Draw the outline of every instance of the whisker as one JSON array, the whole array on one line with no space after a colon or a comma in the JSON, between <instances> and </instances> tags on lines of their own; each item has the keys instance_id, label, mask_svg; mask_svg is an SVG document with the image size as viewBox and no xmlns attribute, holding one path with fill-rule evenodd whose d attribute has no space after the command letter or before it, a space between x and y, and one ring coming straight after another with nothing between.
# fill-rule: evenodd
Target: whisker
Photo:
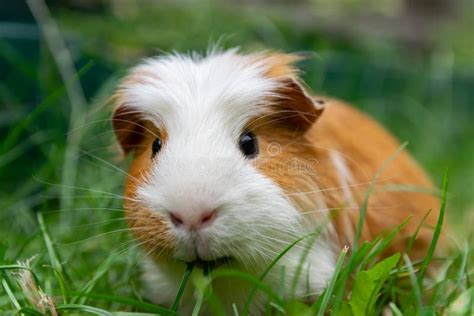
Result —
<instances>
[{"instance_id":1,"label":"whisker","mask_svg":"<svg viewBox=\"0 0 474 316\"><path fill-rule=\"evenodd\" d=\"M50 195L40 194L39 196L42 198L46 198L53 199L61 197L59 196L66 198L75 199L73 198L79 199L83 199L92 198L90 199L104 198L104 196L100 195L68 195L70 196L64 195ZM122 200L127 197L123 196L118 196L120 195L116 196L108 196L105 198L110 199L118 199Z\"/></svg>"},{"instance_id":2,"label":"whisker","mask_svg":"<svg viewBox=\"0 0 474 316\"><path fill-rule=\"evenodd\" d=\"M51 183L42 180L36 177L34 177L38 182L55 187L64 188L69 188L77 190L81 190L96 193L98 193L111 196L112 197L118 197L118 198L130 200L131 198L124 196L108 192L87 188L75 186L71 186L59 184Z\"/></svg>"},{"instance_id":3,"label":"whisker","mask_svg":"<svg viewBox=\"0 0 474 316\"><path fill-rule=\"evenodd\" d=\"M351 210L356 209L354 210L358 210L361 208L358 206L349 206L347 207L342 207L328 208L320 209L309 211L301 212L302 215L314 213L321 213L335 211L347 210ZM394 207L395 206L372 206L369 208L374 209L386 209Z\"/></svg>"},{"instance_id":4,"label":"whisker","mask_svg":"<svg viewBox=\"0 0 474 316\"><path fill-rule=\"evenodd\" d=\"M119 222L121 221L125 223L126 221L126 219L122 217L118 218L100 221L93 223L86 224L80 225L60 226L56 226L56 228L60 230L71 229L84 229L93 227L97 227L102 225L107 224L114 222Z\"/></svg>"},{"instance_id":5,"label":"whisker","mask_svg":"<svg viewBox=\"0 0 474 316\"><path fill-rule=\"evenodd\" d=\"M107 161L106 161L99 157L89 152L82 150L82 152L91 157L103 163L107 166L115 170L128 177L130 177L136 181L139 182L139 179L136 178L127 172L116 166Z\"/></svg>"},{"instance_id":6,"label":"whisker","mask_svg":"<svg viewBox=\"0 0 474 316\"><path fill-rule=\"evenodd\" d=\"M66 246L66 247L75 245L92 240L97 238L106 236L118 233L121 233L135 231L148 231L153 230L156 228L147 226L142 226L144 227L137 227L129 228L131 227L116 230L107 232L97 235L86 238L81 240L68 243L57 243L57 245Z\"/></svg>"},{"instance_id":7,"label":"whisker","mask_svg":"<svg viewBox=\"0 0 474 316\"><path fill-rule=\"evenodd\" d=\"M332 187L323 189L312 190L312 191L299 192L285 193L286 196L302 195L322 192L340 190L346 188L361 187L359 186L369 185L372 183L378 183L386 181L386 179L380 179L374 182L374 181L361 182L345 186Z\"/></svg>"},{"instance_id":8,"label":"whisker","mask_svg":"<svg viewBox=\"0 0 474 316\"><path fill-rule=\"evenodd\" d=\"M82 208L78 208L60 209L47 211L43 211L41 212L45 214L54 213L67 212L76 211L80 211L89 210L93 211L104 210L114 212L122 212L125 210L122 208L105 208L97 207L99 208L88 207L84 207Z\"/></svg>"}]
</instances>

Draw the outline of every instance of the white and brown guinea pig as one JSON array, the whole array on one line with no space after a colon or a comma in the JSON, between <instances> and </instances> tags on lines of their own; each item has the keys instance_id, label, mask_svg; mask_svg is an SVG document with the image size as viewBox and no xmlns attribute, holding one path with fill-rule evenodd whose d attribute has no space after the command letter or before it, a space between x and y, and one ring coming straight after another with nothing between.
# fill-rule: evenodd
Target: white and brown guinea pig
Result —
<instances>
[{"instance_id":1,"label":"white and brown guinea pig","mask_svg":"<svg viewBox=\"0 0 474 316\"><path fill-rule=\"evenodd\" d=\"M308 252L296 291L296 297L315 297L322 292L330 279L340 250L353 240L359 216L359 210L371 181L384 162L395 154L400 145L396 139L371 118L348 105L328 98L309 95L301 83L293 65L300 57L293 55L267 52L243 55L236 50L210 52L207 56L175 54L148 59L130 71L115 94L116 108L112 118L116 136L124 152L133 156L125 188L125 207L127 219L133 233L148 254L144 277L149 289L148 294L153 301L168 306L172 304L187 262L197 261L199 267L211 261L215 268L228 267L258 275L286 247L298 238L312 232L326 222L324 230ZM397 155L383 171L369 200L361 241L369 240L392 230L410 216L411 220L398 235L386 254L403 250L427 213L431 210L410 254L414 260L425 254L431 239L433 226L437 219L438 202L435 197L418 192L395 192L384 189L387 184L408 185L431 188L432 184L424 172L406 151ZM218 279L213 285L214 292L226 307L243 304L251 285L231 280ZM290 285L305 248L303 241L283 257L265 279L269 286L278 287L283 266ZM194 305L193 292L189 289L179 310L185 313ZM257 313L266 303L261 299L254 301L253 312Z\"/></svg>"}]
</instances>

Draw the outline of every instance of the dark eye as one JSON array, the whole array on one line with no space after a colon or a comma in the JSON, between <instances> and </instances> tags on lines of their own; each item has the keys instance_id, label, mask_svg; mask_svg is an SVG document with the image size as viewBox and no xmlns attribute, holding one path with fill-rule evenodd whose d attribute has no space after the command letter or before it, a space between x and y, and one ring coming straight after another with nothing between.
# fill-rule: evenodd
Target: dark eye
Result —
<instances>
[{"instance_id":1,"label":"dark eye","mask_svg":"<svg viewBox=\"0 0 474 316\"><path fill-rule=\"evenodd\" d=\"M162 142L160 138L158 136L154 141L152 145L152 158L159 152L162 146Z\"/></svg>"},{"instance_id":2,"label":"dark eye","mask_svg":"<svg viewBox=\"0 0 474 316\"><path fill-rule=\"evenodd\" d=\"M239 146L242 153L249 159L254 158L258 155L258 145L256 136L251 132L247 131L240 136L239 142Z\"/></svg>"}]
</instances>

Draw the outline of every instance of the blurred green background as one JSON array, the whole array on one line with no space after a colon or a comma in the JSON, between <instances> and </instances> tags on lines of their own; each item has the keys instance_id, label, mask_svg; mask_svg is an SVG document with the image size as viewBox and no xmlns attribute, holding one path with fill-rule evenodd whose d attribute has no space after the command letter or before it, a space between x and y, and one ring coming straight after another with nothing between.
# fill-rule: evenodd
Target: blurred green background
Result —
<instances>
[{"instance_id":1,"label":"blurred green background","mask_svg":"<svg viewBox=\"0 0 474 316\"><path fill-rule=\"evenodd\" d=\"M136 265L120 211L123 173L114 166L126 169L126 161L117 161L106 101L126 69L144 57L174 51L205 51L210 44L218 43L225 48L239 46L244 51L275 49L287 52L305 52L312 56L298 65L304 70L303 78L315 92L347 100L379 120L401 140L410 142L408 148L427 170L438 185L445 170L450 169L449 218L459 232L469 229L473 222L470 210L474 210L474 7L472 1L430 0L388 0L208 1L47 0L49 12L37 7L35 16L24 1L1 1L0 6L0 241L4 253L0 255L10 261L45 252L36 217L36 212L43 212L50 232L77 279L107 257L112 248L118 253L130 253L116 270L114 282L100 285L114 287L115 291L133 291L131 274L135 273ZM67 50L60 49L63 41Z\"/></svg>"}]
</instances>

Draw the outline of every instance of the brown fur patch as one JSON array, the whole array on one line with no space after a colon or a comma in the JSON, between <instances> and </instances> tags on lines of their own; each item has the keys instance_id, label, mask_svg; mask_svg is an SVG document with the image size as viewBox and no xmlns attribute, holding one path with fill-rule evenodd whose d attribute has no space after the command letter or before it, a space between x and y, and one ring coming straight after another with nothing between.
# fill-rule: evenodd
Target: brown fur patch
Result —
<instances>
[{"instance_id":1,"label":"brown fur patch","mask_svg":"<svg viewBox=\"0 0 474 316\"><path fill-rule=\"evenodd\" d=\"M170 233L168 223L159 215L147 209L141 204L136 202L135 198L138 186L145 181L150 172L153 162L151 158L152 154L152 144L155 138L156 133L158 133L157 129L151 122L145 122L145 131L142 139L139 144L135 145L137 149L135 152L134 158L129 169L129 175L126 180L124 193L126 198L124 203L125 209L125 216L133 234L138 241L148 250L151 255L157 259L160 257L169 255L173 248L174 239ZM153 159L159 159L159 154ZM159 133L164 133L164 130Z\"/></svg>"},{"instance_id":2,"label":"brown fur patch","mask_svg":"<svg viewBox=\"0 0 474 316\"><path fill-rule=\"evenodd\" d=\"M251 62L263 65L264 71L264 76L278 82L279 88L274 91L275 96L266 101L274 108L271 114L273 121L282 123L289 128L301 132L305 132L317 119L322 113L324 109L323 103L317 102L306 92L304 86L299 81L298 75L299 71L294 65L297 61L304 59L301 55L278 53L262 53L254 55L250 59Z\"/></svg>"},{"instance_id":3,"label":"brown fur patch","mask_svg":"<svg viewBox=\"0 0 474 316\"><path fill-rule=\"evenodd\" d=\"M293 134L268 122L264 130L258 132L263 148L269 144L277 144L281 149L278 155L274 155L269 158L264 154L261 159L268 158L267 162L258 164L259 170L283 188L288 197L302 212L314 215L323 212L330 214L342 245L352 243L359 216L359 211L372 178L387 159L396 152L400 144L376 122L347 105L334 101L330 101L326 111L307 133L302 135ZM407 218L412 216L411 220L395 239L386 254L405 250L409 240L427 213L431 211L419 233L411 252L412 258L420 259L425 255L432 236L432 228L436 224L439 206L437 198L427 194L416 192L382 192L382 187L386 184L414 185L425 188L433 188L432 184L426 175L406 151L402 151L384 171L376 185L376 190L370 197L361 240L371 240L380 235L384 235L394 229ZM331 151L337 151L347 164L354 182L349 187L357 206L349 205L343 193L339 172L330 156ZM297 168L283 169L279 168L282 164L287 165L289 161L296 162ZM308 161L317 161L310 164L314 168L307 169Z\"/></svg>"},{"instance_id":4,"label":"brown fur patch","mask_svg":"<svg viewBox=\"0 0 474 316\"><path fill-rule=\"evenodd\" d=\"M133 235L148 251L151 256L157 258L169 255L173 248L173 237L169 232L169 226L160 216L149 210L135 201L136 193L138 186L145 181L150 171L152 164L152 144L158 136L165 145L168 136L165 127L159 128L149 121L142 118L142 114L131 109L124 100L121 89L119 89L113 98L117 106L112 117L112 123L116 137L125 155L133 153L134 157L130 167L124 190L125 199L124 204L126 219ZM133 74L125 79L124 84L131 84L141 82L140 76L148 75L144 73L139 74ZM155 159L159 159L159 155Z\"/></svg>"},{"instance_id":5,"label":"brown fur patch","mask_svg":"<svg viewBox=\"0 0 474 316\"><path fill-rule=\"evenodd\" d=\"M256 54L252 59L251 57L251 62L261 63L264 64L265 68L264 76L274 79L287 78L292 78L296 79L299 72L299 70L293 65L297 62L303 59L303 57L295 54L290 54L278 53L275 52L271 53L266 53Z\"/></svg>"},{"instance_id":6,"label":"brown fur patch","mask_svg":"<svg viewBox=\"0 0 474 316\"><path fill-rule=\"evenodd\" d=\"M111 100L116 106L116 107L112 115L112 124L116 138L121 147L123 153L127 155L133 151L140 152L144 146L143 142L151 137L153 141L156 137L160 137L164 143L167 138L167 133L165 127L158 128L152 123L143 118L143 114L135 110L125 102L122 90L120 88L114 95Z\"/></svg>"}]
</instances>

